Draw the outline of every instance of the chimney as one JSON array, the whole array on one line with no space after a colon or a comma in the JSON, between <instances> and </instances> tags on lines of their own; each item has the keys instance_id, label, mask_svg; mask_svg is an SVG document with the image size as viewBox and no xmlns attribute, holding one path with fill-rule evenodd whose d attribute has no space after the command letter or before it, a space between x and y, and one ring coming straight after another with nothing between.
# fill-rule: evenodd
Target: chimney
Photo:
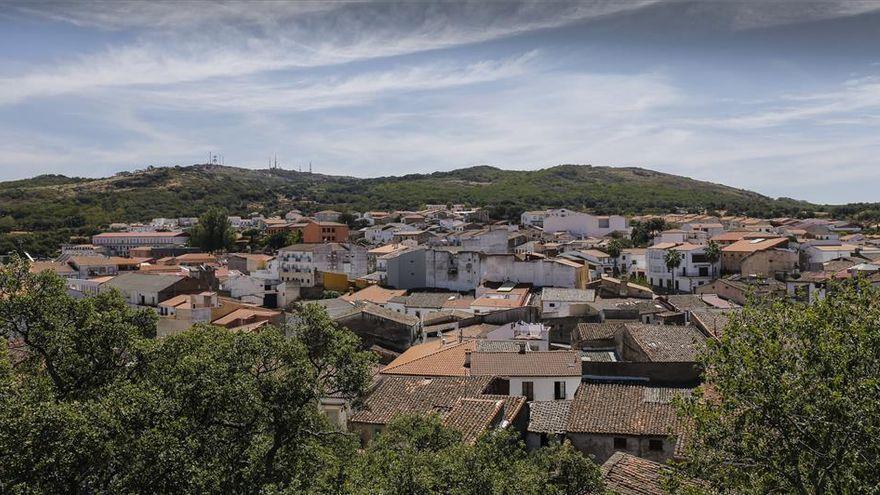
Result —
<instances>
[{"instance_id":1,"label":"chimney","mask_svg":"<svg viewBox=\"0 0 880 495\"><path fill-rule=\"evenodd\" d=\"M464 367L466 368L470 368L471 366L471 357L472 351L467 351L465 352L465 356Z\"/></svg>"},{"instance_id":2,"label":"chimney","mask_svg":"<svg viewBox=\"0 0 880 495\"><path fill-rule=\"evenodd\" d=\"M519 342L519 349L518 353L521 354L525 354L526 352L526 343L524 342Z\"/></svg>"}]
</instances>

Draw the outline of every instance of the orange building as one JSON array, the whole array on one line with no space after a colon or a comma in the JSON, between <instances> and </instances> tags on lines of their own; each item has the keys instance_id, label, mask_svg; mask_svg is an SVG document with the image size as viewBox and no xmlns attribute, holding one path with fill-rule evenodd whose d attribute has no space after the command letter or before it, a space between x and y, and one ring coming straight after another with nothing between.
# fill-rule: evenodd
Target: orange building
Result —
<instances>
[{"instance_id":1,"label":"orange building","mask_svg":"<svg viewBox=\"0 0 880 495\"><path fill-rule=\"evenodd\" d=\"M315 243L334 242L343 243L348 241L349 229L347 225L335 222L325 222L310 220L304 222L288 223L269 226L266 231L270 235L277 232L286 231L293 233L299 232L302 236L302 243Z\"/></svg>"},{"instance_id":2,"label":"orange building","mask_svg":"<svg viewBox=\"0 0 880 495\"><path fill-rule=\"evenodd\" d=\"M348 241L349 229L347 225L335 222L326 222L308 221L305 226L301 229L303 243L317 243L332 242L343 243Z\"/></svg>"}]
</instances>

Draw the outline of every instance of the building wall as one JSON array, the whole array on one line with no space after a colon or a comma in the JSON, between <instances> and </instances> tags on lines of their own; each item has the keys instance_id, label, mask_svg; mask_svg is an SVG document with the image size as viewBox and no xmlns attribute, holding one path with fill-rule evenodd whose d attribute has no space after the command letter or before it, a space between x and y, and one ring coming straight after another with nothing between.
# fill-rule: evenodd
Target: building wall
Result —
<instances>
[{"instance_id":1,"label":"building wall","mask_svg":"<svg viewBox=\"0 0 880 495\"><path fill-rule=\"evenodd\" d=\"M508 252L508 233L507 229L496 229L471 237L466 237L461 240L461 245L463 249L483 252L489 254L500 254Z\"/></svg>"},{"instance_id":2,"label":"building wall","mask_svg":"<svg viewBox=\"0 0 880 495\"><path fill-rule=\"evenodd\" d=\"M576 235L595 237L601 237L615 231L627 231L628 227L625 217L614 215L608 216L607 219L588 214L564 209L549 211L543 223L545 232L555 232L564 231Z\"/></svg>"},{"instance_id":3,"label":"building wall","mask_svg":"<svg viewBox=\"0 0 880 495\"><path fill-rule=\"evenodd\" d=\"M425 253L425 267L426 273L425 277L426 287L465 292L474 290L481 284L483 272L483 257L480 252L470 251L454 251L439 249L427 249Z\"/></svg>"},{"instance_id":4,"label":"building wall","mask_svg":"<svg viewBox=\"0 0 880 495\"><path fill-rule=\"evenodd\" d=\"M306 226L302 228L303 243L310 243L335 242L346 242L348 239L349 231L348 227L344 225L336 226L324 226L314 222L308 222Z\"/></svg>"},{"instance_id":5,"label":"building wall","mask_svg":"<svg viewBox=\"0 0 880 495\"><path fill-rule=\"evenodd\" d=\"M765 277L774 277L776 273L784 273L793 271L797 266L799 257L796 251L783 249L775 249L756 252L742 260L740 269L740 273L745 276L754 275Z\"/></svg>"},{"instance_id":6,"label":"building wall","mask_svg":"<svg viewBox=\"0 0 880 495\"><path fill-rule=\"evenodd\" d=\"M618 436L603 434L575 433L568 432L566 436L572 442L573 446L585 454L593 456L596 463L600 464L606 461L615 451L623 451L636 456L659 462L664 462L674 457L675 444L667 437L660 436L654 437L631 436L623 435ZM650 450L650 440L662 441L662 449L658 451ZM626 448L615 447L614 438L626 438Z\"/></svg>"},{"instance_id":7,"label":"building wall","mask_svg":"<svg viewBox=\"0 0 880 495\"><path fill-rule=\"evenodd\" d=\"M393 288L402 289L406 289L423 288L428 287L426 279L426 249L413 249L399 254L386 260L387 285Z\"/></svg>"},{"instance_id":8,"label":"building wall","mask_svg":"<svg viewBox=\"0 0 880 495\"><path fill-rule=\"evenodd\" d=\"M523 382L531 381L533 384L534 396L533 400L538 401L545 401L556 400L554 395L555 391L555 382L560 381L565 382L566 401L572 399L581 381L581 377L509 377L510 389L510 395L524 395L522 387Z\"/></svg>"}]
</instances>

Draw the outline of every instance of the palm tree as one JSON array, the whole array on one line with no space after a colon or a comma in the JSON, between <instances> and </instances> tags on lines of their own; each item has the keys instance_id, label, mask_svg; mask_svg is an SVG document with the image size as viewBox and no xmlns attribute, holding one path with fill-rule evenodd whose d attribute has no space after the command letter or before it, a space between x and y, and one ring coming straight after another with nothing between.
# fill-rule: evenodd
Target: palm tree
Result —
<instances>
[{"instance_id":1,"label":"palm tree","mask_svg":"<svg viewBox=\"0 0 880 495\"><path fill-rule=\"evenodd\" d=\"M667 249L664 258L665 263L667 268L671 271L672 275L672 289L675 290L675 271L681 264L683 256L681 252L674 249Z\"/></svg>"},{"instance_id":2,"label":"palm tree","mask_svg":"<svg viewBox=\"0 0 880 495\"><path fill-rule=\"evenodd\" d=\"M622 248L621 242L617 239L612 239L609 243L606 249L608 255L612 257L614 266L614 274L615 276L619 274L618 265L618 259L621 254Z\"/></svg>"},{"instance_id":3,"label":"palm tree","mask_svg":"<svg viewBox=\"0 0 880 495\"><path fill-rule=\"evenodd\" d=\"M712 279L716 278L716 264L721 256L721 247L714 241L710 240L707 245L705 249L705 254L706 258L712 265Z\"/></svg>"}]
</instances>

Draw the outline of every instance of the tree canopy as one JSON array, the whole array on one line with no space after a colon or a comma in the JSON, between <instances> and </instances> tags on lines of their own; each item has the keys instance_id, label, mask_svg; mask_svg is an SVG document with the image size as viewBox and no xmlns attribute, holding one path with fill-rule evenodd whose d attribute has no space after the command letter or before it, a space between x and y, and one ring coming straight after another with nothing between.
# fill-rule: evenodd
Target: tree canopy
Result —
<instances>
[{"instance_id":1,"label":"tree canopy","mask_svg":"<svg viewBox=\"0 0 880 495\"><path fill-rule=\"evenodd\" d=\"M475 495L486 494L548 494L569 495L585 489L598 489L602 486L599 470L594 463L567 443L554 443L530 454L514 432L504 430L480 437L473 445L462 442L460 433L443 427L439 417L400 416L371 444L357 461L354 473L351 493L393 495L416 494Z\"/></svg>"},{"instance_id":2,"label":"tree canopy","mask_svg":"<svg viewBox=\"0 0 880 495\"><path fill-rule=\"evenodd\" d=\"M227 211L219 208L210 208L200 217L198 223L192 230L190 240L191 245L198 247L205 251L210 252L221 250L227 250L231 248L235 241L235 233L228 219Z\"/></svg>"},{"instance_id":3,"label":"tree canopy","mask_svg":"<svg viewBox=\"0 0 880 495\"><path fill-rule=\"evenodd\" d=\"M711 489L721 493L871 494L880 492L880 440L880 290L864 283L846 283L829 291L827 298L810 304L778 300L751 305L730 321L719 341L711 342L705 360L707 391L683 403L683 412L693 421L693 435L685 471L709 482Z\"/></svg>"}]
</instances>

